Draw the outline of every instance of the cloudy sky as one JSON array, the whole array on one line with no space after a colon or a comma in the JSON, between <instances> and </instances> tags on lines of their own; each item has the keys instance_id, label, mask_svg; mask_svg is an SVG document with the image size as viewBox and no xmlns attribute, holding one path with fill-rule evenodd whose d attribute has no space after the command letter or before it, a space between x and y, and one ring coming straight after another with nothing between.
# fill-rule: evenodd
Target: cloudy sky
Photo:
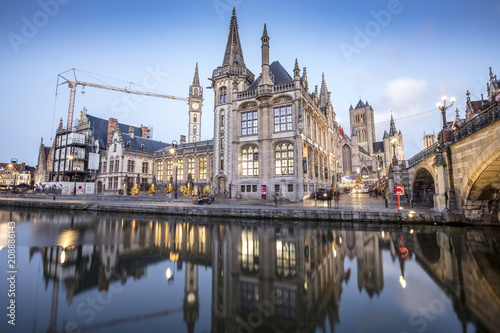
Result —
<instances>
[{"instance_id":1,"label":"cloudy sky","mask_svg":"<svg viewBox=\"0 0 500 333\"><path fill-rule=\"evenodd\" d=\"M270 38L270 61L278 60L291 75L296 57L300 67L307 67L310 90L320 84L323 71L330 91L338 122L347 128L349 105L355 106L359 99L369 102L375 111L377 140L381 140L384 129L388 131L391 109L396 120L396 125L403 133L407 160L423 148L423 132L439 131L441 125L441 116L435 105L443 94L457 97L456 105L463 116L466 90L470 90L474 100L485 94L490 65L495 74L500 74L500 45L498 34L500 26L500 0L456 1L416 0L288 1L235 0L148 1L2 0L0 4L0 92L1 138L0 162L7 162L12 158L36 166L40 139L49 146L61 117L66 125L70 88L61 84L56 91L58 74L65 72L67 78L74 79L73 67L78 80L186 97L198 61L201 84L208 88L213 69L222 64L232 8L236 8L240 36L246 65L257 76L260 72L261 52L260 39L265 22ZM78 89L75 105L75 120L84 106L89 114L106 119L112 117L128 125L153 125L154 139L169 142L187 132L187 103L182 101L148 98L91 88L82 93ZM202 140L213 137L213 91L205 88L202 121ZM448 112L448 119L455 116L454 108Z\"/></svg>"}]
</instances>

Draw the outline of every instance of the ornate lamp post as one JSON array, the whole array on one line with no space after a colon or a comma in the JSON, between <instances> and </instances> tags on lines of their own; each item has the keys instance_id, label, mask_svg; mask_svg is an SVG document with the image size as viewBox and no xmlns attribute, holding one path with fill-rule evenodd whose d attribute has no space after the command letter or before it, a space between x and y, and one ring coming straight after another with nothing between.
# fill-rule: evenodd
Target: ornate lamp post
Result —
<instances>
[{"instance_id":1,"label":"ornate lamp post","mask_svg":"<svg viewBox=\"0 0 500 333\"><path fill-rule=\"evenodd\" d=\"M177 155L177 146L178 144L176 140L173 140L172 143L171 147L169 150L170 154L174 155L175 176L174 195L174 199L177 199L177 163L176 159Z\"/></svg>"},{"instance_id":2,"label":"ornate lamp post","mask_svg":"<svg viewBox=\"0 0 500 333\"><path fill-rule=\"evenodd\" d=\"M16 158L12 158L11 161L8 166L11 170L11 171L14 176L13 184L13 188L14 190L16 186L17 170L17 164L18 160Z\"/></svg>"},{"instance_id":3,"label":"ornate lamp post","mask_svg":"<svg viewBox=\"0 0 500 333\"><path fill-rule=\"evenodd\" d=\"M450 105L446 105L447 100L447 96L442 96L441 101L442 99L442 103L440 102L436 103L437 108L441 111L442 116L443 128L441 136L441 147L444 147L445 141L445 137L444 139L445 134L445 130L447 127L446 114L446 110L453 106L455 99L454 97L450 99L451 104Z\"/></svg>"}]
</instances>

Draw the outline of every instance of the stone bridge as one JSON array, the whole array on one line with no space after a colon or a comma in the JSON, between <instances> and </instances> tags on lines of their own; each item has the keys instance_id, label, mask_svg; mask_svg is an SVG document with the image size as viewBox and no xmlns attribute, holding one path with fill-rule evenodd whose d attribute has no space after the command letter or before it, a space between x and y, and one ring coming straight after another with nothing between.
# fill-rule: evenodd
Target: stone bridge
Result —
<instances>
[{"instance_id":1,"label":"stone bridge","mask_svg":"<svg viewBox=\"0 0 500 333\"><path fill-rule=\"evenodd\" d=\"M442 145L438 142L417 154L408 161L408 172L410 187L414 202L427 202L433 205L436 210L441 211L448 209L452 212L461 214L464 221L490 222L498 222L500 218L499 212L500 190L500 104L497 103L472 119L465 123L459 128L451 132L451 136L447 143Z\"/></svg>"}]
</instances>

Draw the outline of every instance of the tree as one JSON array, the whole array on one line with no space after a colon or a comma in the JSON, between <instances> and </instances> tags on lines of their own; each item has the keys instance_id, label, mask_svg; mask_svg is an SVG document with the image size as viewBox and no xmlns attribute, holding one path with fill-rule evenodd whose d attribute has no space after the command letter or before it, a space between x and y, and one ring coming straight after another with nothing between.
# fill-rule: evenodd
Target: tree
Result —
<instances>
[{"instance_id":1,"label":"tree","mask_svg":"<svg viewBox=\"0 0 500 333\"><path fill-rule=\"evenodd\" d=\"M154 194L156 191L154 184L151 184L151 185L148 190L148 194Z\"/></svg>"},{"instance_id":2,"label":"tree","mask_svg":"<svg viewBox=\"0 0 500 333\"><path fill-rule=\"evenodd\" d=\"M139 191L138 187L136 183L134 183L134 184L130 191L131 195L135 195L139 193Z\"/></svg>"}]
</instances>

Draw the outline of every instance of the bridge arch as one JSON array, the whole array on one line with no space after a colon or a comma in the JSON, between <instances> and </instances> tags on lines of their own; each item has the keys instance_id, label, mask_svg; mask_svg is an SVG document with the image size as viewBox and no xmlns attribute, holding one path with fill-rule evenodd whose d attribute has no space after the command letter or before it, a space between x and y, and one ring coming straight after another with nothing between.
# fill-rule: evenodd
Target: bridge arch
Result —
<instances>
[{"instance_id":1,"label":"bridge arch","mask_svg":"<svg viewBox=\"0 0 500 333\"><path fill-rule=\"evenodd\" d=\"M412 189L413 197L414 202L420 202L425 204L434 206L434 197L436 190L433 174L427 167L421 166L415 173L414 180L412 185Z\"/></svg>"},{"instance_id":2,"label":"bridge arch","mask_svg":"<svg viewBox=\"0 0 500 333\"><path fill-rule=\"evenodd\" d=\"M500 221L500 211L499 213L500 202L500 137L496 138L470 164L467 172L462 179L460 183L460 192L464 194L461 196L465 199L462 205L462 212L466 219L485 222L496 222Z\"/></svg>"}]
</instances>

